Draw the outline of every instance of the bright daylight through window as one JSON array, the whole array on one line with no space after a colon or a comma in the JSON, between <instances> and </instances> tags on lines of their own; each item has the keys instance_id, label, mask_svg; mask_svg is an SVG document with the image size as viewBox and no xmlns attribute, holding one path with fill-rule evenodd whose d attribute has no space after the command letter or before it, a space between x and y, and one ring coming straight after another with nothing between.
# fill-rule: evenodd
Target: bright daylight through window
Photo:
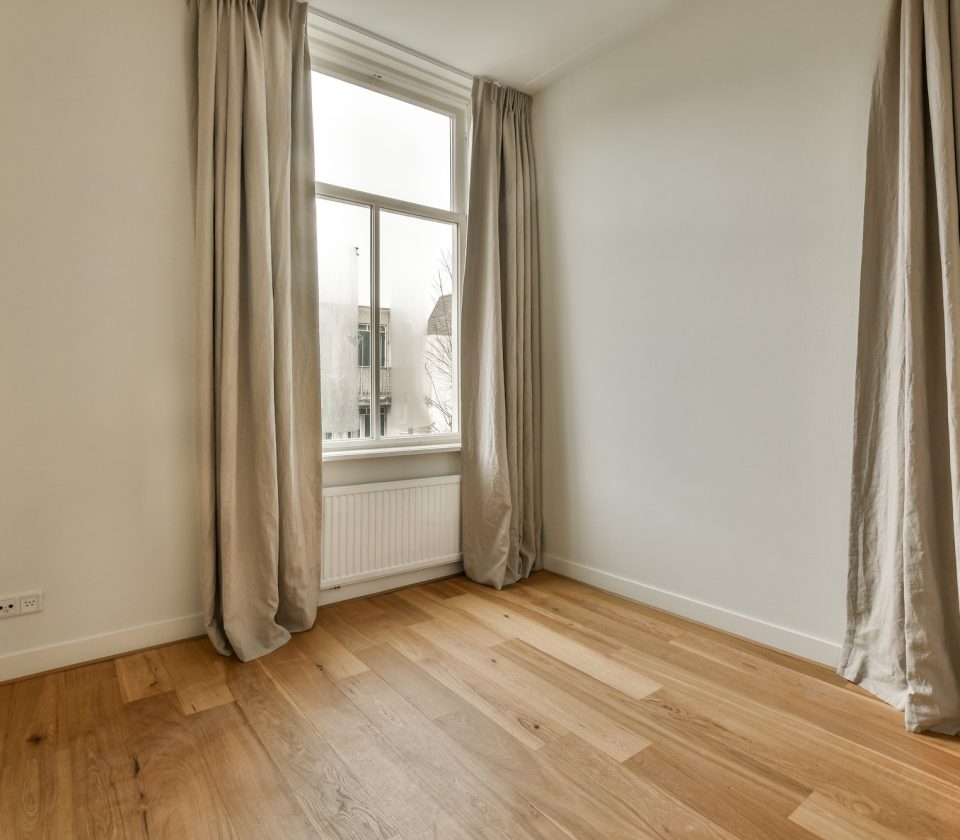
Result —
<instances>
[{"instance_id":1,"label":"bright daylight through window","mask_svg":"<svg viewBox=\"0 0 960 840\"><path fill-rule=\"evenodd\" d=\"M458 430L457 327L460 230L462 226L456 146L457 115L414 102L319 72L312 73L316 160L323 425L325 450L455 441Z\"/></svg>"}]
</instances>

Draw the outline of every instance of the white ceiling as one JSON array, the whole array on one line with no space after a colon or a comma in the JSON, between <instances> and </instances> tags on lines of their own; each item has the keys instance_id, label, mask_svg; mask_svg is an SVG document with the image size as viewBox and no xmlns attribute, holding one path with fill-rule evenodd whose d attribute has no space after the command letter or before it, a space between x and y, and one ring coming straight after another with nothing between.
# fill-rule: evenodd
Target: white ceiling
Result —
<instances>
[{"instance_id":1,"label":"white ceiling","mask_svg":"<svg viewBox=\"0 0 960 840\"><path fill-rule=\"evenodd\" d=\"M560 76L634 32L675 0L309 0L311 7L474 75L488 76L533 94Z\"/></svg>"}]
</instances>

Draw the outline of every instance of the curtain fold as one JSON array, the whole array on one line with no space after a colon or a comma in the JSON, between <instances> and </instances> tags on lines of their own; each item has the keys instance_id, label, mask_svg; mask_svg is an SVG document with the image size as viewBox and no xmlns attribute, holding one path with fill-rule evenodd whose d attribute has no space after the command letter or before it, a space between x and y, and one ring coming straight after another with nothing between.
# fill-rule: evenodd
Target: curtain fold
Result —
<instances>
[{"instance_id":1,"label":"curtain fold","mask_svg":"<svg viewBox=\"0 0 960 840\"><path fill-rule=\"evenodd\" d=\"M462 485L462 535L465 572L471 579L498 588L525 577L541 564L539 264L535 168L533 155L530 96L486 80L475 80L473 90L473 137L461 325Z\"/></svg>"},{"instance_id":2,"label":"curtain fold","mask_svg":"<svg viewBox=\"0 0 960 840\"><path fill-rule=\"evenodd\" d=\"M308 629L314 622L318 597L321 508L322 504L317 271L310 72L306 41L306 3L287 0L197 0L197 133L196 260L199 331L199 403L202 552L202 591L207 632L218 651L250 660L278 648L296 631Z\"/></svg>"},{"instance_id":3,"label":"curtain fold","mask_svg":"<svg viewBox=\"0 0 960 840\"><path fill-rule=\"evenodd\" d=\"M957 734L960 729L960 597L958 593L958 536L960 532L960 345L960 223L957 170L960 75L960 3L955 0L895 0L875 82L868 148L857 373L848 591L848 623L839 673L904 711L907 730Z\"/></svg>"}]
</instances>

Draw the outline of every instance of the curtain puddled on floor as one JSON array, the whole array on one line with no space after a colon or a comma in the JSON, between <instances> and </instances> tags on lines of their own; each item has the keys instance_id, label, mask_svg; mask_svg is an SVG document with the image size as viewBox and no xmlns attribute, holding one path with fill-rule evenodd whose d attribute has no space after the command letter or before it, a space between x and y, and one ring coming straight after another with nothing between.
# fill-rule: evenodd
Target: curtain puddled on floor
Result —
<instances>
[{"instance_id":1,"label":"curtain puddled on floor","mask_svg":"<svg viewBox=\"0 0 960 840\"><path fill-rule=\"evenodd\" d=\"M317 275L310 67L306 44L306 4L287 0L197 0L198 118L196 221L196 271L200 344L200 448L204 611L208 634L219 652L248 660L272 651L288 640L292 631L309 629L315 619L318 596L322 489Z\"/></svg>"},{"instance_id":2,"label":"curtain puddled on floor","mask_svg":"<svg viewBox=\"0 0 960 840\"><path fill-rule=\"evenodd\" d=\"M907 729L960 732L960 605L958 597L958 531L960 523L960 217L958 213L957 157L960 117L960 3L954 0L895 0L875 84L869 136L857 371L847 634L839 673L904 711Z\"/></svg>"},{"instance_id":3,"label":"curtain puddled on floor","mask_svg":"<svg viewBox=\"0 0 960 840\"><path fill-rule=\"evenodd\" d=\"M473 135L466 249L462 302L461 354L462 454L462 535L465 573L474 580L499 588L529 575L541 563L539 262L536 190L529 95L478 79L473 87Z\"/></svg>"}]
</instances>

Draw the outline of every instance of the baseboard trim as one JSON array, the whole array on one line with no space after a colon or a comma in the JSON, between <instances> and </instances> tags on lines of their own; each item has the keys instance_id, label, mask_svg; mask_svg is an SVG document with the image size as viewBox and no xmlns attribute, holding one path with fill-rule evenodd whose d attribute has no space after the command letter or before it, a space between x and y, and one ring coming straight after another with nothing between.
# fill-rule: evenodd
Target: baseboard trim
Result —
<instances>
[{"instance_id":1,"label":"baseboard trim","mask_svg":"<svg viewBox=\"0 0 960 840\"><path fill-rule=\"evenodd\" d=\"M841 655L841 645L797 630L785 627L605 571L547 554L544 557L544 568L558 574L624 597L710 626L759 643L835 668Z\"/></svg>"},{"instance_id":2,"label":"baseboard trim","mask_svg":"<svg viewBox=\"0 0 960 840\"><path fill-rule=\"evenodd\" d=\"M126 653L204 634L203 616L198 614L180 617L21 651L0 656L0 683L19 678L88 663Z\"/></svg>"},{"instance_id":3,"label":"baseboard trim","mask_svg":"<svg viewBox=\"0 0 960 840\"><path fill-rule=\"evenodd\" d=\"M345 583L336 587L322 590L320 594L319 605L323 606L370 595L379 594L463 573L463 564L461 560L428 565L427 566L394 574Z\"/></svg>"},{"instance_id":4,"label":"baseboard trim","mask_svg":"<svg viewBox=\"0 0 960 840\"><path fill-rule=\"evenodd\" d=\"M0 656L0 684L13 680L91 663L116 656L204 635L205 631L202 614L185 616L7 654ZM462 561L458 560L377 578L365 580L322 591L319 600L320 606L360 597L387 592L430 581L458 575L464 571Z\"/></svg>"}]
</instances>

